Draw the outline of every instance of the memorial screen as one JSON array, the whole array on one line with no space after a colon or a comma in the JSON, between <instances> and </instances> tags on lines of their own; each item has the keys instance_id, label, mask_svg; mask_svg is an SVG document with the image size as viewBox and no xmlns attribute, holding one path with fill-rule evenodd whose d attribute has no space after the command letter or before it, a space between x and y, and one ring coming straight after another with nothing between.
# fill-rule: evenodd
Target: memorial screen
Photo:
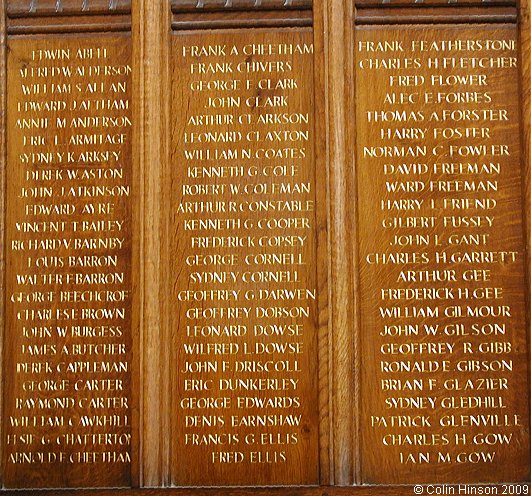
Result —
<instances>
[{"instance_id":1,"label":"memorial screen","mask_svg":"<svg viewBox=\"0 0 531 496\"><path fill-rule=\"evenodd\" d=\"M0 70L2 88L0 178L2 198L2 410L0 451L2 488L39 489L126 488L124 494L174 493L199 494L211 486L214 492L248 494L411 494L414 483L426 494L484 494L441 484L515 482L496 488L498 494L527 494L530 469L529 412L528 140L531 110L528 68L531 28L525 4L520 13L510 0L445 4L440 2L307 0L0 0L2 51Z\"/></svg>"}]
</instances>

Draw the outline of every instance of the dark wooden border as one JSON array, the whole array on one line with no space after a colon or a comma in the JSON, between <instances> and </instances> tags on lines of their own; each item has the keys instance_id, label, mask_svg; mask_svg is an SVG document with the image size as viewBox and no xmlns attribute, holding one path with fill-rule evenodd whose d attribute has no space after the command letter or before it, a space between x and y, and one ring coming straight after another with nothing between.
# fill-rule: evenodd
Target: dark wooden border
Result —
<instances>
[{"instance_id":1,"label":"dark wooden border","mask_svg":"<svg viewBox=\"0 0 531 496\"><path fill-rule=\"evenodd\" d=\"M443 494L452 494L448 491L453 490L455 495L459 495L459 487L464 488L465 485L426 484L428 485L370 486L344 487L343 488L326 486L318 487L309 487L255 488L200 488L148 489L121 489L88 490L38 491L43 496L412 496L416 494L415 488L422 488L422 494L434 494L437 489ZM0 494L8 496L35 496L36 491L0 491ZM498 488L498 495L503 493L503 484L479 485L467 484L467 488ZM522 487L526 485L521 483L512 485Z\"/></svg>"},{"instance_id":2,"label":"dark wooden border","mask_svg":"<svg viewBox=\"0 0 531 496\"><path fill-rule=\"evenodd\" d=\"M5 302L5 280L6 276L5 259L6 250L5 239L5 214L6 210L5 197L7 150L7 133L6 124L7 102L7 36L6 29L5 0L0 0L0 211L0 321L0 360L4 363L4 345L3 347L5 332L4 328L5 316L4 308ZM3 365L0 369L0 441L0 483L3 487L4 475L4 466L3 461L4 457L3 442L4 437L3 420L4 415L3 406L3 397L4 393L3 380Z\"/></svg>"},{"instance_id":3,"label":"dark wooden border","mask_svg":"<svg viewBox=\"0 0 531 496\"><path fill-rule=\"evenodd\" d=\"M308 27L312 26L312 13L311 9L302 9L298 10L272 11L210 12L196 12L174 13L172 17L172 28L175 30L195 30L218 29L243 28L286 27Z\"/></svg>"},{"instance_id":4,"label":"dark wooden border","mask_svg":"<svg viewBox=\"0 0 531 496\"><path fill-rule=\"evenodd\" d=\"M7 22L7 34L78 33L86 33L102 31L129 31L131 27L131 0L5 0L4 18Z\"/></svg>"},{"instance_id":5,"label":"dark wooden border","mask_svg":"<svg viewBox=\"0 0 531 496\"><path fill-rule=\"evenodd\" d=\"M425 24L444 23L459 24L516 23L518 15L516 7L510 6L476 7L463 7L459 9L452 7L444 7L432 8L418 5L414 8L408 7L391 7L357 8L355 23L360 25L364 24L371 25L390 24L394 25L413 24Z\"/></svg>"},{"instance_id":6,"label":"dark wooden border","mask_svg":"<svg viewBox=\"0 0 531 496\"><path fill-rule=\"evenodd\" d=\"M30 17L8 18L7 23L7 32L9 35L26 34L58 34L81 33L108 32L126 32L131 30L131 16L125 15L119 15L107 16L103 15L81 16L61 16L47 17L44 23L42 17Z\"/></svg>"},{"instance_id":7,"label":"dark wooden border","mask_svg":"<svg viewBox=\"0 0 531 496\"><path fill-rule=\"evenodd\" d=\"M421 7L451 8L456 11L469 7L480 7L484 9L499 6L516 6L517 2L513 0L378 0L356 0L356 7L361 8L378 7L382 8L407 7L414 9Z\"/></svg>"},{"instance_id":8,"label":"dark wooden border","mask_svg":"<svg viewBox=\"0 0 531 496\"><path fill-rule=\"evenodd\" d=\"M284 11L292 9L311 9L314 0L171 0L172 12L192 12L201 13L207 11L227 11L256 10L282 10ZM323 0L315 0L317 3Z\"/></svg>"},{"instance_id":9,"label":"dark wooden border","mask_svg":"<svg viewBox=\"0 0 531 496\"><path fill-rule=\"evenodd\" d=\"M528 374L528 400L530 404L530 411L529 426L531 426L531 293L531 173L531 0L521 0L519 8L519 29L518 36L520 63L521 116L521 140L523 167L523 183L522 187L524 216L524 238L526 249L526 264L525 262L527 287L526 298L527 338ZM531 479L531 467L529 476Z\"/></svg>"},{"instance_id":10,"label":"dark wooden border","mask_svg":"<svg viewBox=\"0 0 531 496\"><path fill-rule=\"evenodd\" d=\"M131 0L58 0L18 0L8 0L7 13L8 17L27 17L57 15L69 15L76 14L91 15L104 14L108 16L115 14L127 14L131 12Z\"/></svg>"}]
</instances>

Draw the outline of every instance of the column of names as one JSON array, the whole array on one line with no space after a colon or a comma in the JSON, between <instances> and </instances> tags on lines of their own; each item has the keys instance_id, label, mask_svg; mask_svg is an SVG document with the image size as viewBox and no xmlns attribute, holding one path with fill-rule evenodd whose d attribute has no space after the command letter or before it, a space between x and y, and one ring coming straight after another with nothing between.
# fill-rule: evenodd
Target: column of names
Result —
<instances>
[{"instance_id":1,"label":"column of names","mask_svg":"<svg viewBox=\"0 0 531 496\"><path fill-rule=\"evenodd\" d=\"M526 377L522 223L518 127L516 42L509 30L477 29L441 29L436 37L433 31L412 30L406 39L400 27L383 39L360 29L357 40L357 76L375 90L368 96L358 84L357 115L359 127L357 158L360 169L361 266L362 276L362 328L365 351L375 358L364 362L365 384L379 392L374 398L364 395L365 446L376 444L397 464L396 480L423 481L435 474L452 473L462 480L489 467L488 478L517 472L523 468L507 462L509 453L522 453L528 442L525 433L527 405L517 397ZM376 468L373 460L367 463L373 475Z\"/></svg>"},{"instance_id":2,"label":"column of names","mask_svg":"<svg viewBox=\"0 0 531 496\"><path fill-rule=\"evenodd\" d=\"M122 485L128 484L131 442L130 414L131 344L130 318L131 236L130 216L131 178L130 162L131 130L129 46L124 37L59 41L42 37L26 41L12 40L9 64L10 105L8 118L7 253L6 377L5 434L7 483L15 486ZM87 471L94 476L87 482Z\"/></svg>"},{"instance_id":3,"label":"column of names","mask_svg":"<svg viewBox=\"0 0 531 496\"><path fill-rule=\"evenodd\" d=\"M308 477L291 469L314 442L313 409L308 396L312 365L316 300L315 274L312 263L315 258L315 194L314 190L312 92L305 77L312 65L313 45L300 35L295 42L285 36L272 43L261 35L255 39L239 36L228 42L220 37L209 40L190 37L176 46L178 65L174 77L185 94L174 112L185 116L177 119L178 141L174 141L174 180L172 184L177 278L175 284L178 360L173 378L179 391L178 404L179 449L189 451L191 461L199 456L211 474L218 473L227 483L288 482L291 476L303 482ZM179 470L178 481L193 482L206 474L202 471L196 473L185 464Z\"/></svg>"}]
</instances>

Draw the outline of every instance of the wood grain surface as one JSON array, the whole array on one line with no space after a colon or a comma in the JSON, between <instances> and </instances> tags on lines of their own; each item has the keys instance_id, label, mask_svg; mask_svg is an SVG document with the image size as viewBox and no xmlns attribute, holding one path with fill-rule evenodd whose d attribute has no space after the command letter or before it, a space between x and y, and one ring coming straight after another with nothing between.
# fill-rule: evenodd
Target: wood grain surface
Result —
<instances>
[{"instance_id":1,"label":"wood grain surface","mask_svg":"<svg viewBox=\"0 0 531 496\"><path fill-rule=\"evenodd\" d=\"M125 181L131 186L132 198L119 202L115 214L126 219L128 244L117 254L131 291L126 306L128 335L105 340L126 345L127 369L112 377L123 382L129 417L124 427L83 427L83 433L119 431L131 436L127 463L88 463L102 447L88 444L76 449L87 463L9 464L8 456L36 452L36 439L45 439L43 453L60 453L45 436L61 436L73 426L61 424L86 413L78 404L39 414L27 400L64 397L61 392L23 391L27 378L44 377L52 382L64 377L47 369L57 367L56 346L77 343L43 331L26 338L17 313L23 306L34 310L46 305L10 300L27 283L31 295L46 294L45 283L33 284L25 250L13 250L12 241L42 240L52 237L45 232L18 234L29 205L50 206L42 200L19 195L27 173L21 159L28 147L44 153L49 142L39 142L39 131L13 128L17 106L46 96L23 95L18 71L10 71L9 89L0 92L9 102L6 186L5 310L1 444L3 480L6 487L153 487L153 489L50 490L42 495L194 495L281 496L414 495L414 487L400 483L431 482L422 488L422 495L463 490L457 486L442 486L444 482L529 481L528 269L523 258L529 243L522 233L522 211L529 211L529 2L467 0L452 3L437 0L0 0L3 43L8 39L11 66L45 44L58 48L108 46L113 60L132 64L128 94L133 127L121 149L129 166ZM436 248L423 242L450 234L443 217L482 217L483 226L468 226L450 232L478 236L476 247L452 244L441 251L449 255L458 249L518 252L506 256L502 264L479 264L474 277L488 280L453 281L452 274L462 277L465 263L446 264L437 285L449 289L487 287L482 306L510 307L503 317L380 318L382 287L398 286L398 274L426 269L425 264L376 266L366 256L397 242L402 253L426 251L431 258ZM390 158L363 156L364 147L421 145L420 131L432 134L428 146L508 146L509 154L490 148L489 162L501 163L490 179L497 189L466 194L430 192L429 199L477 197L497 201L492 212L438 210L430 228L383 227L382 200L429 200L419 183L450 180L487 181L433 173L392 180L382 171L394 164ZM391 83L390 75L486 77L486 83L448 84L435 90L470 100L465 106L457 101L444 101L426 106L430 111L480 109L471 99L484 98L484 104L495 111L507 111L508 119L477 123L367 123L367 111L410 108L419 112L421 105L398 100L417 92L415 78ZM388 42L409 47L413 40L520 40L497 50L495 55L510 59L522 54L515 67L426 70L424 52L358 50L358 41ZM244 317L245 311L204 323L204 311L216 305L207 301L181 301L179 294L195 290L251 291L307 288L308 310L297 317ZM238 222L287 217L278 212L195 212L208 204L258 200L314 201L314 210L288 215L299 223L264 231L300 247L207 246L215 238L243 238L250 232ZM452 353L422 361L450 361L450 372L383 373L382 344L439 344ZM298 167L296 176L189 176L212 165L262 169L270 163ZM282 148L305 148L306 157L241 159L233 154L245 148L254 154L268 142L263 133L277 133L277 140L296 140ZM284 255L298 267L268 265L267 259L251 270L279 281L243 281L244 255ZM421 58L421 68L368 70L358 67L362 51L366 60ZM485 408L441 408L443 398L490 397ZM504 371L475 372L456 368L464 359L498 362ZM216 307L249 309L304 305L255 299L249 304L222 302ZM285 62L284 71L272 71L257 64L255 72L234 75L227 65ZM287 123L269 116L268 124L253 121L255 117L288 112L308 114L308 123ZM313 54L267 53L273 47L315 43ZM216 394L216 387L265 388L256 392L220 390L226 408L202 404ZM434 135L434 127L462 130L472 126L479 134L465 138ZM491 56L494 50L446 51L434 56L448 58ZM416 336L416 326L438 325L455 336ZM195 267L187 263L187 256L224 255L211 266ZM515 484L492 486L498 494L525 494L529 486ZM286 484L294 487L162 489L164 486L268 486ZM65 270L53 265L37 273L57 277ZM36 490L0 489L1 494L34 495ZM464 309L475 304L469 293L454 304ZM57 188L66 183L37 181L27 186ZM132 39L126 35L88 35L95 32L132 31ZM258 371L270 359L284 370ZM215 326L231 329L228 335L208 336ZM493 329L494 337L469 335L478 329ZM396 218L431 217L401 212L384 216ZM254 336L270 323L276 336ZM411 280L400 287L414 289L429 283ZM226 152L210 163L205 150ZM90 372L79 370L68 379L83 380ZM64 75L48 78L47 84L66 83ZM42 66L65 66L65 61L44 60ZM243 53L242 47L252 45L266 52ZM89 411L91 416L113 413L112 408ZM75 359L90 369L92 355ZM73 290L57 282L52 292ZM43 302L63 312L65 303ZM236 120L244 114L253 116L246 125ZM403 328L403 336L379 336ZM277 408L257 406L272 398ZM397 408L414 397L411 410ZM88 201L80 198L71 202L77 209ZM244 196L231 188L252 187ZM260 106L268 98L280 108ZM220 46L238 47L237 52L224 52ZM409 191L388 190L408 183ZM279 409L297 396L296 406ZM475 390L480 380L490 391ZM255 226L250 235L265 234Z\"/></svg>"},{"instance_id":2,"label":"wood grain surface","mask_svg":"<svg viewBox=\"0 0 531 496\"><path fill-rule=\"evenodd\" d=\"M172 9L174 12L185 11L195 11L199 13L211 10L219 10L217 11L227 10L231 11L238 10L253 10L257 9L270 10L274 9L283 10L290 9L311 8L313 4L313 0L171 0Z\"/></svg>"},{"instance_id":3,"label":"wood grain surface","mask_svg":"<svg viewBox=\"0 0 531 496\"><path fill-rule=\"evenodd\" d=\"M105 36L95 39L88 37L10 39L9 44L8 73L8 96L11 102L7 116L7 174L9 178L6 202L6 346L4 356L4 484L14 487L130 486L132 337L131 332L131 50L128 36Z\"/></svg>"},{"instance_id":4,"label":"wood grain surface","mask_svg":"<svg viewBox=\"0 0 531 496\"><path fill-rule=\"evenodd\" d=\"M325 101L326 107L328 182L329 247L330 309L329 327L330 385L329 389L331 417L331 483L339 485L350 485L359 482L359 438L358 434L359 408L359 382L356 378L359 371L359 318L356 312L357 303L356 294L358 275L355 269L356 251L351 249L356 240L356 224L355 177L353 143L355 128L355 117L349 109L353 106L354 79L353 51L344 50L344 46L351 46L353 41L353 2L327 2L320 13L323 17L322 21L328 28L324 31L326 71Z\"/></svg>"},{"instance_id":5,"label":"wood grain surface","mask_svg":"<svg viewBox=\"0 0 531 496\"><path fill-rule=\"evenodd\" d=\"M110 15L131 12L131 0L7 0L7 15L11 17L43 16L50 15L64 15L81 14L85 15L102 14Z\"/></svg>"},{"instance_id":6,"label":"wood grain surface","mask_svg":"<svg viewBox=\"0 0 531 496\"><path fill-rule=\"evenodd\" d=\"M524 162L523 175L523 204L525 223L525 241L528 248L531 241L531 217L530 213L531 205L531 113L531 80L529 77L531 66L531 5L529 0L520 2L519 9L520 28L519 39L520 69L520 79L522 114L522 126L521 133L522 153ZM526 268L527 291L529 291L529 285L531 270L531 254L529 248L527 249ZM530 301L528 297L526 307L528 318L527 330L528 342L528 355L530 348L530 336L531 328L529 324L530 306ZM531 367L529 367L528 374L528 383L531 384ZM531 403L531 394L528 394L528 403Z\"/></svg>"},{"instance_id":7,"label":"wood grain surface","mask_svg":"<svg viewBox=\"0 0 531 496\"><path fill-rule=\"evenodd\" d=\"M169 61L169 14L166 4L138 2L134 4L134 12L132 28L134 69L133 76L134 91L138 97L133 100L134 121L133 126L134 140L134 184L138 192L138 201L134 205L134 223L133 230L137 241L133 247L134 258L138 265L134 276L138 304L133 309L138 324L140 373L138 379L139 413L140 417L139 436L141 450L138 462L136 485L147 487L167 486L169 470L169 422L168 367L169 347L164 344L169 341L168 324L169 318L167 294L170 290L168 284L169 274L165 262L168 258L168 243L169 207L166 201L170 182L168 169L169 139L168 121L170 96Z\"/></svg>"},{"instance_id":8,"label":"wood grain surface","mask_svg":"<svg viewBox=\"0 0 531 496\"><path fill-rule=\"evenodd\" d=\"M475 490L477 495L481 490L490 491L494 494L501 494L505 491L519 491L524 495L530 488L529 483L520 484L493 484L488 486L476 484L467 486L435 484L418 487L409 485L379 486L370 485L351 487L332 487L328 486L314 487L245 488L182 488L164 489L160 488L120 490L110 489L105 490L49 491L45 494L52 496L109 496L116 494L123 496L186 496L192 494L198 496L372 496L376 494L383 496L409 496L413 494L435 494L438 490L442 495L444 490L449 494L458 494L460 489L463 495L468 490L470 495ZM26 496L33 496L34 492L26 491L4 491L3 494Z\"/></svg>"},{"instance_id":9,"label":"wood grain surface","mask_svg":"<svg viewBox=\"0 0 531 496\"><path fill-rule=\"evenodd\" d=\"M172 339L172 482L178 485L245 485L314 484L318 482L317 324L316 237L316 190L313 143L313 42L310 30L287 31L278 30L253 33L223 31L208 36L193 34L174 35L172 49L172 180L170 198L172 209L172 303L171 307Z\"/></svg>"},{"instance_id":10,"label":"wood grain surface","mask_svg":"<svg viewBox=\"0 0 531 496\"><path fill-rule=\"evenodd\" d=\"M316 203L323 206L316 211L317 271L319 319L318 344L318 353L319 369L318 373L319 403L319 454L320 485L331 485L333 480L333 461L334 457L332 451L334 443L333 421L331 399L331 384L333 380L331 376L331 367L332 333L329 325L330 315L331 287L329 283L330 279L330 268L328 262L330 238L328 211L328 188L317 188ZM328 60L326 47L329 40L325 33L324 27L327 23L326 6L321 3L315 5L313 34L314 44L314 75L315 115L328 115L329 111L328 89L326 83L327 66ZM328 119L315 119L315 158L316 184L327 184L329 175L328 162Z\"/></svg>"},{"instance_id":11,"label":"wood grain surface","mask_svg":"<svg viewBox=\"0 0 531 496\"><path fill-rule=\"evenodd\" d=\"M432 30L409 28L358 28L356 32L356 87L357 143L362 321L362 471L365 482L493 481L526 479L529 472L529 455L527 389L527 364L523 230L522 225L522 163L520 151L516 28L510 25L467 28L441 26Z\"/></svg>"},{"instance_id":12,"label":"wood grain surface","mask_svg":"<svg viewBox=\"0 0 531 496\"><path fill-rule=\"evenodd\" d=\"M5 16L5 1L0 1L0 95L2 95L0 102L0 150L2 150L0 157L0 176L1 180L0 189L0 201L3 206L5 202L6 167L7 157L6 121L7 105L7 40ZM0 313L1 321L4 322L5 316L5 250L2 249L0 255L0 296ZM0 216L0 246L5 247L5 216L3 212ZM3 367L0 367L0 412L3 408L4 395L3 382ZM5 330L5 326L1 324L0 333L0 356L3 356ZM0 463L0 481L3 487L3 468ZM0 459L3 459L3 443L0 442ZM0 435L3 439L4 432L2 422L0 422Z\"/></svg>"}]
</instances>

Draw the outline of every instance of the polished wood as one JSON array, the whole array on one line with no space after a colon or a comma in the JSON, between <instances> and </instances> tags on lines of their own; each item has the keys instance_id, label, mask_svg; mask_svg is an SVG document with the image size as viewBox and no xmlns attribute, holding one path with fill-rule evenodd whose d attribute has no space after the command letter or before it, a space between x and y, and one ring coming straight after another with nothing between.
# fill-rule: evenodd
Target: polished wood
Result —
<instances>
[{"instance_id":1,"label":"polished wood","mask_svg":"<svg viewBox=\"0 0 531 496\"><path fill-rule=\"evenodd\" d=\"M381 486L364 485L351 487L333 487L329 486L315 487L252 488L184 488L162 489L158 488L122 490L118 493L114 490L110 489L105 490L51 491L44 493L50 496L110 496L118 494L122 496L187 496L191 494L198 496L372 496L376 494L380 496L410 496L414 490L414 486L409 485ZM425 486L422 490L432 492L446 490L450 493L458 494L459 488L463 493L467 490L472 491L491 490L501 494L510 490L524 492L530 489L529 484L509 484L501 484L464 486L452 485L437 485ZM4 494L27 496L34 496L31 491L18 491L16 492L5 492Z\"/></svg>"},{"instance_id":2,"label":"polished wood","mask_svg":"<svg viewBox=\"0 0 531 496\"><path fill-rule=\"evenodd\" d=\"M431 8L419 5L414 8L406 8L402 6L391 8L384 6L379 8L371 7L356 10L355 23L361 25L389 25L411 24L428 25L434 23L439 24L443 23L472 25L488 23L515 23L517 19L517 7L506 6L480 7L472 7L457 9L450 7Z\"/></svg>"},{"instance_id":3,"label":"polished wood","mask_svg":"<svg viewBox=\"0 0 531 496\"><path fill-rule=\"evenodd\" d=\"M5 16L5 0L0 0L0 108L0 204L4 206L5 202L6 168L7 162L6 115L7 111L7 40ZM5 252L2 248L0 252L0 318L2 323L5 321L5 304L4 300L5 288ZM0 216L0 246L5 247L5 217L3 213ZM4 393L3 381L4 377L4 368L0 366L0 411L3 411ZM5 327L3 323L0 327L0 357L4 357L4 347ZM3 466L0 463L0 485L3 486L4 476ZM3 422L0 422L0 439L3 439L4 435ZM4 452L3 445L0 441L0 460L3 460Z\"/></svg>"},{"instance_id":4,"label":"polished wood","mask_svg":"<svg viewBox=\"0 0 531 496\"><path fill-rule=\"evenodd\" d=\"M242 10L268 10L277 9L281 10L296 9L306 9L311 8L313 4L313 0L171 0L172 10L175 12L195 11L197 13L203 13L204 11L215 10L221 11L225 10L229 11Z\"/></svg>"},{"instance_id":5,"label":"polished wood","mask_svg":"<svg viewBox=\"0 0 531 496\"><path fill-rule=\"evenodd\" d=\"M318 187L314 162L313 38L310 30L269 30L252 34L235 30L202 34L174 34L172 41L172 135L171 234L173 307L171 361L179 365L171 367L173 405L178 409L172 417L172 482L176 485L274 485L317 484L319 480L318 459L318 395L315 386L318 379L318 296L316 265L316 199ZM197 55L191 50L204 44L221 49L227 70L204 74L200 66L217 60L205 55ZM223 399L223 406L201 406L205 401ZM209 228L189 223L220 221ZM233 307L239 314L226 315ZM215 122L198 122L211 117ZM228 334L216 335L217 328ZM211 262L212 256L225 258ZM178 454L187 451L185 460Z\"/></svg>"},{"instance_id":6,"label":"polished wood","mask_svg":"<svg viewBox=\"0 0 531 496\"><path fill-rule=\"evenodd\" d=\"M44 24L36 18L16 18L8 19L7 31L9 35L32 34L50 34L59 33L63 34L76 33L101 32L128 32L131 28L131 18L127 15L118 15L109 17L102 15L93 15L95 16L79 17L70 18L66 16L60 17L52 17Z\"/></svg>"},{"instance_id":7,"label":"polished wood","mask_svg":"<svg viewBox=\"0 0 531 496\"><path fill-rule=\"evenodd\" d=\"M223 12L209 12L199 15L187 12L174 14L172 18L172 28L175 30L196 30L219 29L242 28L292 27L307 27L312 25L312 11L308 9L306 10L280 11L269 11L265 12L261 11Z\"/></svg>"},{"instance_id":8,"label":"polished wood","mask_svg":"<svg viewBox=\"0 0 531 496\"><path fill-rule=\"evenodd\" d=\"M131 308L131 80L131 53L128 35L101 35L96 42L91 36L60 39L39 37L9 39L7 95L12 103L7 112L7 170L10 180L6 190L6 346L4 350L3 460L4 484L9 487L51 487L130 486L131 440L132 364Z\"/></svg>"},{"instance_id":9,"label":"polished wood","mask_svg":"<svg viewBox=\"0 0 531 496\"><path fill-rule=\"evenodd\" d=\"M10 17L23 17L78 14L89 15L103 14L108 15L131 13L131 0L7 0L7 15Z\"/></svg>"},{"instance_id":10,"label":"polished wood","mask_svg":"<svg viewBox=\"0 0 531 496\"><path fill-rule=\"evenodd\" d=\"M362 343L362 480L372 483L525 480L529 472L528 405L521 392L527 390L527 359L521 190L522 176L519 131L516 36L515 25L480 27L393 28L361 27L356 29L356 72L357 158L359 166L359 198ZM442 68L435 61L457 61L480 56L502 64L491 68ZM371 53L370 42L404 43L399 52ZM511 252L510 258L467 262L466 254L500 253ZM444 50L441 43L466 39L478 44L476 49ZM388 60L403 61L397 77L380 65ZM440 43L438 51L414 50L418 40ZM481 216L481 224L464 229L463 220ZM418 364L427 368L407 373L401 365ZM422 133L403 138L403 130L423 129ZM486 274L486 278L468 278L470 269ZM474 146L486 146L480 154L471 152ZM496 48L487 49L488 40L495 40ZM405 297L406 292L420 291L416 297ZM472 236L485 236L480 243L472 241ZM405 425L414 417L421 423ZM409 58L411 65L404 70L404 60ZM487 313L475 314L476 308L483 308ZM461 83L449 85L463 74ZM497 172L484 172L493 164ZM457 187L468 182L471 189ZM396 96L410 95L399 102ZM432 297L429 291L443 291ZM476 406L477 398L487 400Z\"/></svg>"},{"instance_id":11,"label":"polished wood","mask_svg":"<svg viewBox=\"0 0 531 496\"><path fill-rule=\"evenodd\" d=\"M515 6L518 4L513 0L491 0L487 1L475 0L393 0L382 0L378 1L372 0L356 0L356 8L360 9L372 7L377 8L384 8L409 7L414 12L420 7L442 8L445 7L451 8L456 11L462 10L472 6L481 7L483 10L498 6Z\"/></svg>"},{"instance_id":12,"label":"polished wood","mask_svg":"<svg viewBox=\"0 0 531 496\"><path fill-rule=\"evenodd\" d=\"M131 0L8 0L6 6L7 26L8 34L73 33L77 32L118 31L131 31Z\"/></svg>"},{"instance_id":13,"label":"polished wood","mask_svg":"<svg viewBox=\"0 0 531 496\"><path fill-rule=\"evenodd\" d=\"M320 485L331 485L333 476L333 438L331 406L331 352L332 334L329 327L330 305L330 286L328 258L329 249L328 188L322 187L317 189L316 196L316 203L324 207L316 210L317 274L318 308L319 315L318 328L318 340L319 436L319 459ZM328 43L326 25L327 25L326 6L322 1L314 5L314 79L315 115L328 115L327 88L326 82L327 68L326 44ZM315 158L316 184L327 184L330 172L328 168L327 156L328 144L328 133L327 122L323 119L315 119Z\"/></svg>"},{"instance_id":14,"label":"polished wood","mask_svg":"<svg viewBox=\"0 0 531 496\"><path fill-rule=\"evenodd\" d=\"M459 25L463 33L475 33L507 23L514 34L520 21L522 64L521 68L523 135L529 136L529 9L525 1L517 9L513 0L447 2L438 0L414 1L338 0L135 0L109 0L6 0L9 12L1 17L8 22L1 39L28 41L39 35L60 39L89 36L96 40L106 32L132 32L133 97L131 275L132 287L131 426L132 438L130 471L119 485L163 488L172 485L257 485L288 484L289 488L144 489L132 490L67 491L59 494L205 495L209 494L331 496L376 494L411 495L414 487L385 485L415 480L430 481L525 479L530 469L527 445L528 415L498 466L454 469L399 467L367 426L368 403L378 401L381 395L372 372L375 362L367 351L379 338L364 321L360 299L367 305L367 284L377 285L377 278L368 278L357 248L383 241L368 228L379 214L367 202L376 200L374 177L365 175L367 163L358 156L359 144L369 134L355 107L375 99L382 87L356 75L355 30L380 30L382 40L400 24L405 31L419 29L438 38ZM314 42L313 59L296 71L304 85L302 104L313 108L312 159L305 162L316 204L312 236L311 275L306 279L317 295L308 327L312 329L304 370L304 400L308 406L309 433L301 429L307 444L298 443L288 467L226 466L213 470L207 459L211 450L183 445L182 412L177 404L183 393L183 354L180 346L185 326L175 324L184 305L176 301L176 290L185 286L184 264L179 262L186 239L176 212L176 185L182 185L182 161L174 159L184 148L180 138L188 112L198 112L204 96L190 95L186 70L174 52L177 39L201 44L222 44L245 39L269 43L301 36ZM95 471L79 475L79 486L102 486L111 475ZM519 408L530 390L520 355L518 389L521 399L510 399ZM511 185L511 227L519 218L516 181ZM500 82L509 101L517 101L514 90L515 72L509 81ZM9 373L10 358L6 358L0 373ZM199 434L215 433L210 426L194 431ZM518 344L523 350L523 329L518 328ZM529 137L522 144L528 162ZM519 135L513 121L507 131ZM512 277L520 277L524 270L520 265ZM302 488L296 484L309 484L321 487ZM531 208L526 194L523 209ZM231 62L230 58L221 57L215 62ZM9 390L1 398L11 402ZM36 494L33 489L16 494ZM521 302L521 288L514 300ZM232 432L225 425L218 432ZM4 101L11 96L3 90Z\"/></svg>"},{"instance_id":15,"label":"polished wood","mask_svg":"<svg viewBox=\"0 0 531 496\"><path fill-rule=\"evenodd\" d=\"M527 0L520 2L519 9L520 28L518 37L520 62L519 73L519 80L521 91L521 126L520 135L523 164L523 182L522 186L524 227L524 240L527 247L531 244L531 80L528 76L531 69L531 3ZM528 296L526 303L527 325L527 349L528 357L531 352L531 302ZM525 274L527 291L529 289L531 278L531 251L527 248L526 253ZM528 386L527 390L531 389L531 369L528 358ZM531 412L531 394L528 398L529 408Z\"/></svg>"},{"instance_id":16,"label":"polished wood","mask_svg":"<svg viewBox=\"0 0 531 496\"><path fill-rule=\"evenodd\" d=\"M355 205L351 201L354 176L352 172L352 143L354 126L350 126L352 112L348 111L352 107L353 52L343 48L352 44L353 4L349 1L339 2L327 2L323 14L328 29L325 35L325 48L328 77L325 89L326 114L328 143L327 152L329 191L329 218L330 282L330 312L329 336L330 360L330 390L332 446L332 483L339 485L349 485L359 481L358 422L358 381L354 379L358 373L359 349L357 345L358 321L355 313L357 276L354 266L355 254L351 247L356 235L355 222Z\"/></svg>"},{"instance_id":17,"label":"polished wood","mask_svg":"<svg viewBox=\"0 0 531 496\"><path fill-rule=\"evenodd\" d=\"M169 178L169 91L169 11L163 2L149 3L139 0L133 2L133 58L136 62L134 76L134 88L139 96L136 100L134 130L136 185L138 189L138 200L135 217L136 223L138 271L137 276L138 303L136 307L139 335L140 375L139 379L141 455L139 461L139 486L163 486L168 484L169 470L169 429L170 399L168 394L169 384L169 333L168 329L169 303L165 296L169 293L167 262L169 256L167 251L169 214L167 205Z\"/></svg>"}]
</instances>

